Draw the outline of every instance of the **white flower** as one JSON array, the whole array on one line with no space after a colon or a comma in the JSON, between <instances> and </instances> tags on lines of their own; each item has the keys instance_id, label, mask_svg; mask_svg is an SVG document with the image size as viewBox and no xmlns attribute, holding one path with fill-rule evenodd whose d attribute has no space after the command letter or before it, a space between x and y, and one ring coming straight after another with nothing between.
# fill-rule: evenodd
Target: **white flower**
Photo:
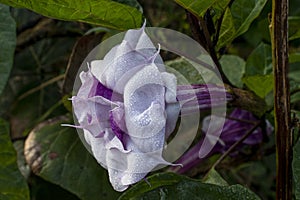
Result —
<instances>
[{"instance_id":1,"label":"white flower","mask_svg":"<svg viewBox=\"0 0 300 200\"><path fill-rule=\"evenodd\" d=\"M73 108L76 117L79 123L79 127L83 129L86 142L91 146L92 153L100 165L108 170L110 182L116 191L124 191L128 186L137 182L144 178L149 172L159 165L166 165L171 164L164 160L162 156L165 140L165 135L169 135L174 130L180 109L176 97L177 86L176 77L172 74L165 72L165 67L157 49L154 46L149 38L144 31L144 25L140 30L128 30L122 42L122 43L112 48L105 56L103 60L95 60L91 62L91 68L86 72L81 72L80 77L82 84L76 96L72 97Z\"/></svg>"}]
</instances>

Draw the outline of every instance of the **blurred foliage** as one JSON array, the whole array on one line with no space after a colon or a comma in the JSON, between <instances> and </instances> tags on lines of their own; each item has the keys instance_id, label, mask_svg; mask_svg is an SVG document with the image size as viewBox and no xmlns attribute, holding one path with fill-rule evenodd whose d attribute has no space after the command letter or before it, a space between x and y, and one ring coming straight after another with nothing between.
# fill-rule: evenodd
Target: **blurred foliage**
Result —
<instances>
[{"instance_id":1,"label":"blurred foliage","mask_svg":"<svg viewBox=\"0 0 300 200\"><path fill-rule=\"evenodd\" d=\"M0 17L3 21L4 22L0 24L0 43L2 46L0 50L0 56L1 54L0 61L0 95L1 95L4 88L8 79L12 65L13 60L14 56L14 51L16 44L16 24L14 20L11 16L9 11L9 7L5 5L0 4Z\"/></svg>"},{"instance_id":2,"label":"blurred foliage","mask_svg":"<svg viewBox=\"0 0 300 200\"><path fill-rule=\"evenodd\" d=\"M16 153L10 140L9 133L9 123L4 120L0 118L0 146L1 144L0 155L0 198L2 200L29 200L29 190L25 179L18 170Z\"/></svg>"},{"instance_id":3,"label":"blurred foliage","mask_svg":"<svg viewBox=\"0 0 300 200\"><path fill-rule=\"evenodd\" d=\"M0 16L3 21L0 25L0 117L6 119L0 121L1 131L1 176L6 180L5 184L0 181L0 198L4 199L2 191L10 192L14 195L24 195L8 198L12 199L28 199L30 194L31 199L87 199L96 198L115 199L120 195L111 189L105 172L85 150L74 130L59 126L62 120L59 116L71 117L71 107L68 98L71 94L72 79L87 53L102 40L122 30L141 26L144 17L148 25L169 28L196 37L190 28L191 22L185 14L189 11L205 22L217 58L226 76L233 85L245 90L251 90L266 101L269 107L264 115L272 122L273 109L272 92L272 60L269 27L269 15L271 11L271 1L263 0L232 0L194 1L186 0L164 1L131 0L93 1L59 1L66 7L54 5L56 1L20 1L0 0L0 2L19 8L10 8L0 3ZM207 182L216 185L212 186L186 177L169 174L153 175L148 179L152 187L142 181L122 195L121 199L131 198L138 199L147 191L143 198L179 196L193 199L191 190L198 190L197 197L210 198L214 195L224 199L228 191L235 190L238 198L241 190L251 197L257 198L249 189L264 199L275 199L275 181L276 167L274 141L274 134L267 141L257 147L244 150L235 158L228 158L211 173ZM300 118L300 28L300 1L290 0L290 39L290 66L291 106L296 117ZM183 58L165 57L171 59L166 63L170 68L179 72L192 82L199 83L203 81ZM190 174L194 178L201 178L215 161L213 156ZM295 182L299 183L299 140L294 149L294 164ZM23 155L38 149L38 157L27 158ZM24 142L36 144L28 152L24 151ZM217 183L240 184L248 187L239 186L217 186ZM299 198L299 188L295 188L295 195ZM44 166L37 171L36 164ZM16 157L11 141L18 153ZM63 167L69 168L63 174Z\"/></svg>"},{"instance_id":4,"label":"blurred foliage","mask_svg":"<svg viewBox=\"0 0 300 200\"><path fill-rule=\"evenodd\" d=\"M295 195L297 200L300 199L300 188L298 187L300 183L300 140L298 140L298 141L294 147L294 151L293 154L294 152L293 168L293 172L295 175L294 174L295 190Z\"/></svg>"}]
</instances>

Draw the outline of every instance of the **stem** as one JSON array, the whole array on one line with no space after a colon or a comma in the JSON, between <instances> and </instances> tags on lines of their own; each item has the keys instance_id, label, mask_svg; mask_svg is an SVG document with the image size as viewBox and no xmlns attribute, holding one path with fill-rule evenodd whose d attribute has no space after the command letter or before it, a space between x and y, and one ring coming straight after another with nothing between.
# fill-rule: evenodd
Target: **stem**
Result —
<instances>
[{"instance_id":1,"label":"stem","mask_svg":"<svg viewBox=\"0 0 300 200\"><path fill-rule=\"evenodd\" d=\"M272 0L272 21L271 28L272 50L274 77L274 96L275 118L276 147L277 176L276 177L276 195L278 200L288 200L292 199L292 153L292 141L290 107L289 85L288 74L288 0Z\"/></svg>"},{"instance_id":2,"label":"stem","mask_svg":"<svg viewBox=\"0 0 300 200\"><path fill-rule=\"evenodd\" d=\"M18 31L16 53L18 53L29 46L30 46L41 40L45 38L68 37L77 37L83 35L79 33L71 30L63 30L57 26L57 21L52 19L46 18L41 18L34 22L37 24L32 24L32 23L24 29Z\"/></svg>"},{"instance_id":3,"label":"stem","mask_svg":"<svg viewBox=\"0 0 300 200\"><path fill-rule=\"evenodd\" d=\"M198 18L188 11L187 12L187 18L189 22L194 39L205 48L206 51L208 52L217 68L224 82L225 83L231 86L233 86L232 85L226 76L223 71L220 63L217 57L217 55L211 40L211 37L208 30L206 23L203 19L204 18Z\"/></svg>"},{"instance_id":4,"label":"stem","mask_svg":"<svg viewBox=\"0 0 300 200\"><path fill-rule=\"evenodd\" d=\"M238 107L242 109L247 110L251 112L257 116L260 117L268 110L265 100L259 97L252 92L251 91L243 90L238 88L234 88L227 85L226 84L227 91L232 94L233 94L234 97L233 100L228 104L234 107Z\"/></svg>"},{"instance_id":5,"label":"stem","mask_svg":"<svg viewBox=\"0 0 300 200\"><path fill-rule=\"evenodd\" d=\"M206 48L210 55L211 55L212 59L214 62L224 82L225 83L231 86L233 86L232 85L224 73L221 65L219 61L216 53L215 48L212 43L210 34L209 33L206 22L202 19L204 18L199 18L200 25L203 30L204 35L206 39L207 46Z\"/></svg>"},{"instance_id":6,"label":"stem","mask_svg":"<svg viewBox=\"0 0 300 200\"><path fill-rule=\"evenodd\" d=\"M193 14L188 11L186 11L187 19L190 25L191 31L194 39L206 49L207 49L207 45L205 37L203 33L203 32L200 31L200 27L198 19Z\"/></svg>"},{"instance_id":7,"label":"stem","mask_svg":"<svg viewBox=\"0 0 300 200\"><path fill-rule=\"evenodd\" d=\"M60 80L64 80L62 79L66 76L63 74L61 75L59 75L41 84L36 87L29 90L23 94L19 97L18 96L18 101L19 101L38 91L43 89L44 88L54 83L55 83Z\"/></svg>"}]
</instances>

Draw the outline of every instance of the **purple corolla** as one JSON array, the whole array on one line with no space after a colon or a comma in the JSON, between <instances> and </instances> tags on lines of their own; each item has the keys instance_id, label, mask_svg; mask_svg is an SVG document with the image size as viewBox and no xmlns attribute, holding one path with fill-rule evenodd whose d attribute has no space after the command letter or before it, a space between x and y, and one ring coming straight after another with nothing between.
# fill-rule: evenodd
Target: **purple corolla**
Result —
<instances>
[{"instance_id":1,"label":"purple corolla","mask_svg":"<svg viewBox=\"0 0 300 200\"><path fill-rule=\"evenodd\" d=\"M203 160L212 155L218 153L223 153L231 147L234 143L238 141L249 131L253 128L255 128L255 124L260 121L254 115L248 111L235 108L231 113L225 121L220 137L217 143L206 157L200 159L199 154L200 148L202 148L203 138L194 146L185 153L181 158L176 161L176 163L181 163L183 167L179 166L170 167L169 170L177 173L184 173L196 166L200 164ZM258 127L254 130L251 133L237 148L240 148L246 145L255 145L260 143L263 141L264 135L269 135L273 132L273 127L270 122L266 120L266 127L264 131L261 127ZM216 117L214 122L210 122L210 115L204 118L202 125L202 131L205 136L208 129L209 123L218 123L218 120L221 120L222 117Z\"/></svg>"},{"instance_id":2,"label":"purple corolla","mask_svg":"<svg viewBox=\"0 0 300 200\"><path fill-rule=\"evenodd\" d=\"M92 61L87 71L80 73L81 86L76 96L72 97L73 110L78 122L77 128L83 129L85 141L90 145L92 154L100 165L108 170L110 182L116 191L124 191L131 185L143 179L150 171L159 166L172 164L164 160L162 154L165 144L165 138L171 134L175 127L179 114L185 114L193 110L205 109L214 106L218 106L218 100L210 100L209 89L214 88L213 92L218 96L218 93L222 94L225 92L224 88L212 85L177 86L177 80L175 76L167 72L157 49L154 46L142 27L141 29L127 31L122 43L112 48L105 56L103 60L96 60ZM225 97L231 99L230 94Z\"/></svg>"}]
</instances>

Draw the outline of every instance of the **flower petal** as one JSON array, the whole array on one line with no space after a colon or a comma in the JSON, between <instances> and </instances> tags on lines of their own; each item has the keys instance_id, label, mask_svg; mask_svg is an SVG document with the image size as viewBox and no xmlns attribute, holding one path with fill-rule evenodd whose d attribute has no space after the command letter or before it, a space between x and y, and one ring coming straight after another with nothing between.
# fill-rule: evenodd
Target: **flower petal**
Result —
<instances>
[{"instance_id":1,"label":"flower petal","mask_svg":"<svg viewBox=\"0 0 300 200\"><path fill-rule=\"evenodd\" d=\"M124 94L125 119L128 131L129 136L144 138L151 137L157 134L165 127L166 121L165 112L164 114L165 106L165 100L164 96L165 92L164 84L160 73L155 65L152 64L145 67L134 75L128 82L125 87Z\"/></svg>"},{"instance_id":2,"label":"flower petal","mask_svg":"<svg viewBox=\"0 0 300 200\"><path fill-rule=\"evenodd\" d=\"M123 136L127 131L126 125L125 122L125 113L123 103L117 103L120 104L109 112L111 126L112 130L115 134L120 140L123 144Z\"/></svg>"},{"instance_id":3,"label":"flower petal","mask_svg":"<svg viewBox=\"0 0 300 200\"><path fill-rule=\"evenodd\" d=\"M176 77L172 74L164 72L160 74L162 74L163 81L165 85L166 90L165 94L166 104L166 112L167 116L166 127L166 138L168 138L171 133L172 133L176 126L176 122L177 122L180 110L180 105L178 101L177 100L177 81Z\"/></svg>"},{"instance_id":4,"label":"flower petal","mask_svg":"<svg viewBox=\"0 0 300 200\"><path fill-rule=\"evenodd\" d=\"M76 97L72 97L72 101L74 113L80 125L80 127L87 130L96 137L105 130L105 129L110 127L109 115L109 111L116 105L114 103L100 96L96 96L88 98L82 98L75 96Z\"/></svg>"},{"instance_id":5,"label":"flower petal","mask_svg":"<svg viewBox=\"0 0 300 200\"><path fill-rule=\"evenodd\" d=\"M160 71L165 71L165 68L163 64L163 61L157 52L157 51L150 39L146 34L143 28L136 30L129 30L126 34L121 44L114 47L107 53L103 60L96 60L91 62L91 70L94 76L104 85L118 93L123 94L124 86L129 79L138 71L145 66L155 62Z\"/></svg>"},{"instance_id":6,"label":"flower petal","mask_svg":"<svg viewBox=\"0 0 300 200\"><path fill-rule=\"evenodd\" d=\"M96 91L97 85L99 81L94 77L90 71L90 69L89 68L87 72L81 72L79 76L80 76L81 84L82 82L81 86L78 91L77 95L78 97L87 98L91 96L94 96L94 94Z\"/></svg>"},{"instance_id":7,"label":"flower petal","mask_svg":"<svg viewBox=\"0 0 300 200\"><path fill-rule=\"evenodd\" d=\"M152 42L148 36L145 32L145 24L146 26L145 22L144 25L139 29L132 29L127 31L125 35L124 40L128 42L130 46L136 50L147 49L155 49L155 47Z\"/></svg>"}]
</instances>

